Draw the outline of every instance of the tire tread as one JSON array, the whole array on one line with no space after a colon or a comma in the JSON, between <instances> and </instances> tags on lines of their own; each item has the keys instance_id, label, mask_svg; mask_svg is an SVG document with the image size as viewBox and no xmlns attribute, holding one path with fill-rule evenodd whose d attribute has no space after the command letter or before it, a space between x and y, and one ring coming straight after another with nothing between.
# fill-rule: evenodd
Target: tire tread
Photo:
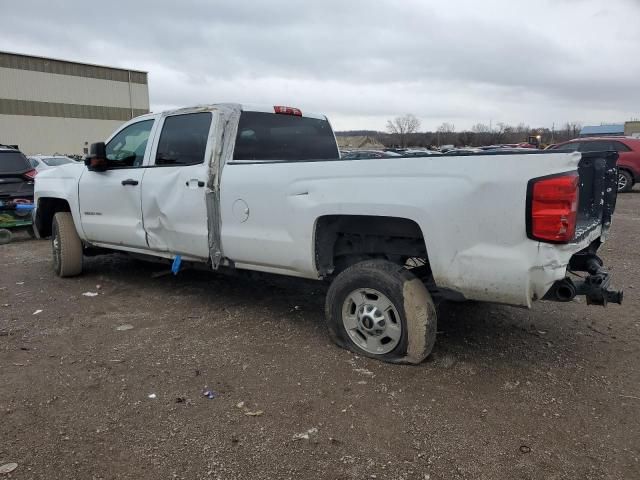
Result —
<instances>
[{"instance_id":1,"label":"tire tread","mask_svg":"<svg viewBox=\"0 0 640 480\"><path fill-rule=\"evenodd\" d=\"M57 229L57 234L60 247L60 260L59 271L55 272L61 277L70 277L78 275L82 272L83 254L83 247L82 242L77 233L71 212L57 212L54 217L54 229Z\"/></svg>"}]
</instances>

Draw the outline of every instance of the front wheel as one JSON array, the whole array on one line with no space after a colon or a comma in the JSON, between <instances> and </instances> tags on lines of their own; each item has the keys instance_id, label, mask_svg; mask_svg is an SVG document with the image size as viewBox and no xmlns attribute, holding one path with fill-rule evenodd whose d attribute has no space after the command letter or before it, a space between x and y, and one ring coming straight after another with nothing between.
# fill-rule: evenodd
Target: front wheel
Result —
<instances>
[{"instance_id":1,"label":"front wheel","mask_svg":"<svg viewBox=\"0 0 640 480\"><path fill-rule=\"evenodd\" d=\"M54 215L52 233L52 247L53 265L55 273L61 277L69 277L78 275L82 272L83 252L82 242L77 233L71 213L67 212L59 212Z\"/></svg>"},{"instance_id":2,"label":"front wheel","mask_svg":"<svg viewBox=\"0 0 640 480\"><path fill-rule=\"evenodd\" d=\"M618 170L618 192L630 192L633 187L633 179L631 175L628 171L624 170Z\"/></svg>"},{"instance_id":3,"label":"front wheel","mask_svg":"<svg viewBox=\"0 0 640 480\"><path fill-rule=\"evenodd\" d=\"M328 291L325 308L326 322L331 337L340 346L366 356L388 362L418 364L430 354L436 339L436 309L429 293L422 282L402 266L383 260L368 260L356 264L343 271L334 279Z\"/></svg>"}]
</instances>

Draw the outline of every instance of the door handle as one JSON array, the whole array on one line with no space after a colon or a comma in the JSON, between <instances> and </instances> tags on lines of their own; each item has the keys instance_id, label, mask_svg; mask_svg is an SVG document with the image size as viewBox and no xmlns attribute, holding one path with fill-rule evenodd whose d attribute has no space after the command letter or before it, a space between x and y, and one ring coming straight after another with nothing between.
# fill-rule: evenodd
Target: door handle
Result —
<instances>
[{"instance_id":1,"label":"door handle","mask_svg":"<svg viewBox=\"0 0 640 480\"><path fill-rule=\"evenodd\" d=\"M191 180L186 181L185 185L188 187L189 187L197 182L197 186L201 188L205 187L205 182L200 180L195 179L191 179Z\"/></svg>"},{"instance_id":2,"label":"door handle","mask_svg":"<svg viewBox=\"0 0 640 480\"><path fill-rule=\"evenodd\" d=\"M124 186L128 185L135 186L136 186L140 183L136 180L132 179L128 179L124 180L120 183Z\"/></svg>"}]
</instances>

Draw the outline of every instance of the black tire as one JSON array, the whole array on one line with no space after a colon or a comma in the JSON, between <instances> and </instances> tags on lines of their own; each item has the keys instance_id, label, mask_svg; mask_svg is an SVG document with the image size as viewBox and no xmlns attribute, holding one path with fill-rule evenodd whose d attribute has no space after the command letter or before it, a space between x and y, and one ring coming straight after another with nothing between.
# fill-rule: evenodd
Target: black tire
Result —
<instances>
[{"instance_id":1,"label":"black tire","mask_svg":"<svg viewBox=\"0 0 640 480\"><path fill-rule=\"evenodd\" d=\"M27 233L31 239L37 239L37 237L33 226L29 226L26 230Z\"/></svg>"},{"instance_id":2,"label":"black tire","mask_svg":"<svg viewBox=\"0 0 640 480\"><path fill-rule=\"evenodd\" d=\"M53 221L52 236L53 266L55 273L61 277L69 277L78 275L82 272L83 254L83 249L82 242L77 233L72 216L70 212L59 212L55 214Z\"/></svg>"},{"instance_id":3,"label":"black tire","mask_svg":"<svg viewBox=\"0 0 640 480\"><path fill-rule=\"evenodd\" d=\"M437 322L436 309L430 294L422 282L405 268L385 260L368 260L356 264L346 269L335 278L329 288L325 305L325 318L329 333L333 341L338 345L359 354L387 362L398 363L419 364L431 353L436 339ZM379 354L366 351L353 341L346 329L343 320L343 310L350 295L358 289L370 289L380 292L390 300L394 309L398 312L401 335L399 341L393 350L387 353Z\"/></svg>"},{"instance_id":4,"label":"black tire","mask_svg":"<svg viewBox=\"0 0 640 480\"><path fill-rule=\"evenodd\" d=\"M12 234L10 230L6 229L0 229L0 245L7 244L11 242L12 238Z\"/></svg>"},{"instance_id":5,"label":"black tire","mask_svg":"<svg viewBox=\"0 0 640 480\"><path fill-rule=\"evenodd\" d=\"M618 172L619 179L618 180L618 192L628 192L632 190L634 183L631 173L623 169L619 169Z\"/></svg>"}]
</instances>

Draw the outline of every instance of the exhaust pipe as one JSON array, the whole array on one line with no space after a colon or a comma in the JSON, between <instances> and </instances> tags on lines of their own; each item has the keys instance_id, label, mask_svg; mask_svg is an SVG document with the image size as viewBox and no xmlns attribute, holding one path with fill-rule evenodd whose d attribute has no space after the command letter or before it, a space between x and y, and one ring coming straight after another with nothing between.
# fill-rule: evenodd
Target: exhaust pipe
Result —
<instances>
[{"instance_id":1,"label":"exhaust pipe","mask_svg":"<svg viewBox=\"0 0 640 480\"><path fill-rule=\"evenodd\" d=\"M590 275L576 283L569 277L556 281L551 288L543 298L545 300L561 302L568 302L574 299L578 295L584 295L588 305L598 305L605 306L609 303L621 304L623 299L623 291L609 290L609 274L601 270L597 274Z\"/></svg>"},{"instance_id":2,"label":"exhaust pipe","mask_svg":"<svg viewBox=\"0 0 640 480\"><path fill-rule=\"evenodd\" d=\"M555 290L555 295L558 301L563 302L568 302L572 300L576 295L576 289L574 284L569 278L565 278L556 285Z\"/></svg>"}]
</instances>

